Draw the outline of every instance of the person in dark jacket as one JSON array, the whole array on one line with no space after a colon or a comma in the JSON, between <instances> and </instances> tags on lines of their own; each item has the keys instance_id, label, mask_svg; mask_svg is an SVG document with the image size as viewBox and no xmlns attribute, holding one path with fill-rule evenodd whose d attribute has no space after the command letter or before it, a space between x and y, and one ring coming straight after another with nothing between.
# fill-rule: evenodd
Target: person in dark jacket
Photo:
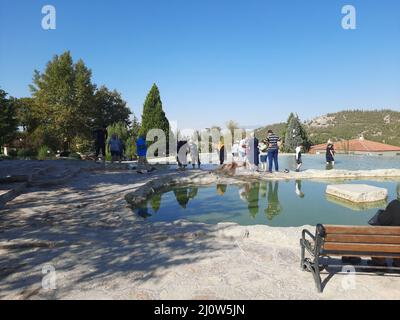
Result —
<instances>
[{"instance_id":1,"label":"person in dark jacket","mask_svg":"<svg viewBox=\"0 0 400 320\"><path fill-rule=\"evenodd\" d=\"M335 151L333 142L329 139L327 143L326 154L326 161L327 165L332 166L334 166L335 162L334 155L335 157Z\"/></svg>"},{"instance_id":2,"label":"person in dark jacket","mask_svg":"<svg viewBox=\"0 0 400 320\"><path fill-rule=\"evenodd\" d=\"M259 162L259 151L258 144L259 146L259 141L253 134L249 140L249 151L248 160L250 164L250 169L253 170L258 170Z\"/></svg>"},{"instance_id":3,"label":"person in dark jacket","mask_svg":"<svg viewBox=\"0 0 400 320\"><path fill-rule=\"evenodd\" d=\"M106 151L106 141L108 137L108 133L106 127L102 127L94 131L95 149L95 160L96 162L98 158L101 151L103 161L105 161Z\"/></svg>"},{"instance_id":4,"label":"person in dark jacket","mask_svg":"<svg viewBox=\"0 0 400 320\"><path fill-rule=\"evenodd\" d=\"M391 201L385 210L379 210L375 216L369 221L369 224L375 226L400 226L400 202L398 199ZM369 263L371 265L379 266L382 265L386 265L386 259L373 257ZM400 259L393 259L393 265L396 267L400 267Z\"/></svg>"}]
</instances>

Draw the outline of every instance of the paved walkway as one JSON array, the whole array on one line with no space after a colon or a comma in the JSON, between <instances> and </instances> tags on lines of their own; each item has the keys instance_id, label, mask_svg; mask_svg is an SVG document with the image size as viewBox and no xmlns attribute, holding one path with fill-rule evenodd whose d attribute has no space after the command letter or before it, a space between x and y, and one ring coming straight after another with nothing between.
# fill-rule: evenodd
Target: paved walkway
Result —
<instances>
[{"instance_id":1,"label":"paved walkway","mask_svg":"<svg viewBox=\"0 0 400 320\"><path fill-rule=\"evenodd\" d=\"M363 275L355 277L336 275L328 281L323 294L316 293L311 274L299 270L299 238L302 228L272 228L265 226L244 227L228 224L214 226L183 222L150 224L143 221L133 214L124 199L125 194L143 185L147 176L126 171L100 172L83 172L61 185L44 187L33 187L10 202L0 212L0 299L245 299L395 299L400 297L400 277ZM56 269L56 290L44 290L41 284L52 283L41 273L47 264ZM190 176L190 172L180 173L165 171L152 174L154 179L167 175Z\"/></svg>"}]
</instances>

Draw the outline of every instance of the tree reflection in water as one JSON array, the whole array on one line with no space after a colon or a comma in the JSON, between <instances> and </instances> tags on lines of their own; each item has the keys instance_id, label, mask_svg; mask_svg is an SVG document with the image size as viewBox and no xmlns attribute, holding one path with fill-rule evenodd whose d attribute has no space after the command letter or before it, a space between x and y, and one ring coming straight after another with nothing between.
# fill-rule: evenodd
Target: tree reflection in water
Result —
<instances>
[{"instance_id":1,"label":"tree reflection in water","mask_svg":"<svg viewBox=\"0 0 400 320\"><path fill-rule=\"evenodd\" d=\"M217 194L222 196L223 195L226 193L227 189L227 185L225 184L217 184L216 190L217 188Z\"/></svg>"},{"instance_id":2,"label":"tree reflection in water","mask_svg":"<svg viewBox=\"0 0 400 320\"><path fill-rule=\"evenodd\" d=\"M176 199L179 204L182 208L186 208L188 203L189 203L189 200L194 199L197 195L198 191L197 187L190 186L192 187L180 187L173 190Z\"/></svg>"}]
</instances>

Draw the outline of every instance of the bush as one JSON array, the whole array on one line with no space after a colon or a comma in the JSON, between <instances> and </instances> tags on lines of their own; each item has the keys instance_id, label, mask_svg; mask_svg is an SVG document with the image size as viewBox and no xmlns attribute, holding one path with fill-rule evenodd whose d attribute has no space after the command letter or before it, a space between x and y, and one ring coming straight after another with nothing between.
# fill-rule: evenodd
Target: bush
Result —
<instances>
[{"instance_id":1,"label":"bush","mask_svg":"<svg viewBox=\"0 0 400 320\"><path fill-rule=\"evenodd\" d=\"M52 154L50 150L47 146L41 146L38 151L38 155L37 156L38 160L44 160L51 156Z\"/></svg>"},{"instance_id":2,"label":"bush","mask_svg":"<svg viewBox=\"0 0 400 320\"><path fill-rule=\"evenodd\" d=\"M36 157L37 153L35 150L31 149L24 149L26 148L18 150L17 155L18 159L19 158L25 159L30 158L28 159Z\"/></svg>"},{"instance_id":3,"label":"bush","mask_svg":"<svg viewBox=\"0 0 400 320\"><path fill-rule=\"evenodd\" d=\"M15 149L11 149L11 147L8 151L8 156L11 158L16 158L17 156L17 150Z\"/></svg>"},{"instance_id":4,"label":"bush","mask_svg":"<svg viewBox=\"0 0 400 320\"><path fill-rule=\"evenodd\" d=\"M71 153L70 155L69 153L69 158L76 160L82 160L81 155L77 153Z\"/></svg>"}]
</instances>

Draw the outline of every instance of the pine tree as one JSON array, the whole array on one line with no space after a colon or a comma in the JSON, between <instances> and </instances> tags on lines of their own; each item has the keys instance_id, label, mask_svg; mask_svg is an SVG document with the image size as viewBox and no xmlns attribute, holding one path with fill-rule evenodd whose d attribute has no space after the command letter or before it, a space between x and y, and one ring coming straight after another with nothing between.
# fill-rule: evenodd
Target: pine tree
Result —
<instances>
[{"instance_id":1,"label":"pine tree","mask_svg":"<svg viewBox=\"0 0 400 320\"><path fill-rule=\"evenodd\" d=\"M295 152L295 148L299 145L302 144L305 150L308 150L310 146L310 143L306 132L299 119L297 115L291 114L289 117L285 137L285 141L284 150L287 152Z\"/></svg>"},{"instance_id":2,"label":"pine tree","mask_svg":"<svg viewBox=\"0 0 400 320\"><path fill-rule=\"evenodd\" d=\"M160 94L158 87L154 83L145 100L143 108L142 121L141 128L139 132L140 135L146 135L152 129L161 129L165 133L167 141L167 149L168 151L168 146L170 127L169 122L163 110Z\"/></svg>"}]
</instances>

